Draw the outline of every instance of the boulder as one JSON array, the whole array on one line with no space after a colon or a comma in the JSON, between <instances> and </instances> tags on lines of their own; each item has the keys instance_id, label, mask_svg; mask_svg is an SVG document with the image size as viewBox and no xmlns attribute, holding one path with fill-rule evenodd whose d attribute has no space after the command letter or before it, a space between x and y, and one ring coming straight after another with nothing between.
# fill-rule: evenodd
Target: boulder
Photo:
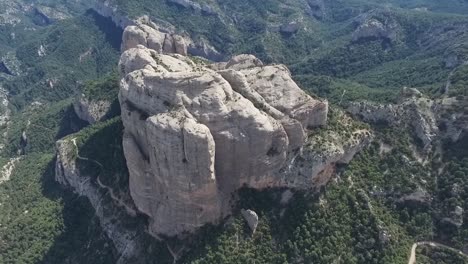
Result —
<instances>
[{"instance_id":1,"label":"boulder","mask_svg":"<svg viewBox=\"0 0 468 264\"><path fill-rule=\"evenodd\" d=\"M252 232L252 235L255 234L259 221L259 218L255 211L250 210L246 210L242 209L241 212L241 213L243 217L246 221L248 225Z\"/></svg>"}]
</instances>

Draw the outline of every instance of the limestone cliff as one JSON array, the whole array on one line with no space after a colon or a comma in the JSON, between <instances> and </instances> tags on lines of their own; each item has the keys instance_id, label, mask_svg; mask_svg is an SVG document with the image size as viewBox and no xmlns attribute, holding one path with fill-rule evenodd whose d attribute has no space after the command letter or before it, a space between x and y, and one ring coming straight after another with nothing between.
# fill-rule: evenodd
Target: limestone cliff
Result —
<instances>
[{"instance_id":1,"label":"limestone cliff","mask_svg":"<svg viewBox=\"0 0 468 264\"><path fill-rule=\"evenodd\" d=\"M84 95L80 95L73 104L74 110L77 115L80 119L89 123L89 124L93 124L104 119L110 110L111 108L112 102L108 100L91 100L87 99Z\"/></svg>"},{"instance_id":2,"label":"limestone cliff","mask_svg":"<svg viewBox=\"0 0 468 264\"><path fill-rule=\"evenodd\" d=\"M353 102L347 107L347 111L353 115L360 118L369 123L376 123L383 122L392 125L409 127L414 134L422 143L426 151L431 150L434 141L446 138L454 142L458 141L465 134L468 129L468 117L466 109L468 105L466 97L431 99L423 95L415 89L403 88L398 104L382 104L367 102Z\"/></svg>"},{"instance_id":3,"label":"limestone cliff","mask_svg":"<svg viewBox=\"0 0 468 264\"><path fill-rule=\"evenodd\" d=\"M370 134L367 130L351 131L349 135L332 135L322 142L326 147L319 148L318 142L313 142L320 128L327 125L328 103L311 97L298 87L291 77L289 70L284 65L266 65L251 55L236 56L228 62L211 67L182 55L165 53L159 44L164 42L150 29L138 28L147 33L144 38L133 39L137 34L124 36L123 46L128 48L123 52L119 65L121 84L119 97L125 130L123 144L130 176L130 189L132 197L139 210L150 217L150 232L154 235L161 234L173 236L186 232L192 232L206 223L217 223L230 213L231 194L243 186L259 189L271 187L283 187L307 189L325 184L331 177L336 163L348 163L354 154L369 142Z\"/></svg>"},{"instance_id":4,"label":"limestone cliff","mask_svg":"<svg viewBox=\"0 0 468 264\"><path fill-rule=\"evenodd\" d=\"M78 160L93 162L85 157L80 157L78 153L78 147L76 143L76 138L66 138L57 142L56 147L57 151L56 172L56 181L68 188L72 189L74 193L87 198L94 209L97 217L105 233L113 243L120 257L117 263L131 263L142 254L140 251L143 247L138 237L138 232L134 229L129 229L125 222L130 217L134 216L136 212L132 209L132 205L126 205L114 196L112 191L106 190L102 185L98 179L93 179L92 176L80 171L78 164Z\"/></svg>"},{"instance_id":5,"label":"limestone cliff","mask_svg":"<svg viewBox=\"0 0 468 264\"><path fill-rule=\"evenodd\" d=\"M116 26L125 29L122 46L123 51L133 47L139 44L146 46L159 52L168 53L176 53L184 55L190 54L194 56L198 56L206 58L213 61L221 61L225 56L217 50L203 37L199 37L193 40L188 33L182 32L176 32L175 27L168 22L160 19L144 16L137 18L131 18L120 11L116 2L111 0L98 0L93 8L101 16L110 18ZM202 12L206 14L215 14L210 6L204 4L200 6ZM177 4L192 3L191 1L175 1Z\"/></svg>"}]
</instances>

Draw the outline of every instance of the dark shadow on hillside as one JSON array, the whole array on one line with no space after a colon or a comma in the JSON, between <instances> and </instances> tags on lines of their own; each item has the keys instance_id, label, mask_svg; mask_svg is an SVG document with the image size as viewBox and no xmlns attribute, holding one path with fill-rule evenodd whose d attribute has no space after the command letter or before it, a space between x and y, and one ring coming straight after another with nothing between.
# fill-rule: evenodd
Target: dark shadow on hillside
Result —
<instances>
[{"instance_id":1,"label":"dark shadow on hillside","mask_svg":"<svg viewBox=\"0 0 468 264\"><path fill-rule=\"evenodd\" d=\"M86 121L81 120L76 114L74 110L72 105L70 105L65 111L65 112L59 123L59 130L55 136L56 140L60 139L66 136L79 131L83 128L88 125Z\"/></svg>"},{"instance_id":2,"label":"dark shadow on hillside","mask_svg":"<svg viewBox=\"0 0 468 264\"><path fill-rule=\"evenodd\" d=\"M43 190L44 196L54 200L62 200L63 204L63 210L62 212L64 224L63 232L56 238L53 245L40 263L49 264L76 263L95 263L112 264L116 262L115 258L116 254L112 244L106 236L100 226L98 220L95 216L95 213L88 200L75 194L70 190L66 190L55 181L55 159L49 163L46 173L42 176Z\"/></svg>"},{"instance_id":3,"label":"dark shadow on hillside","mask_svg":"<svg viewBox=\"0 0 468 264\"><path fill-rule=\"evenodd\" d=\"M85 158L77 160L78 177L87 177L95 190L90 189L90 193L94 193L93 197L99 200L99 212L107 219L105 225L112 230L118 230L124 234L137 236L136 259L127 260L127 263L172 263L172 259L164 242L160 242L146 233L147 218L139 213L133 218L120 203L113 200L112 196L117 197L130 207L132 207L132 202L128 188L128 173L122 147L122 136L123 126L119 118L93 125L80 131L76 136L79 142L83 140L79 145L79 156ZM102 229L99 220L93 207L87 197L78 197L71 188L64 187L57 183L54 178L55 172L54 163L50 163L49 174L43 176L44 191L45 195L64 201L64 208L62 212L66 227L64 231L56 240L54 245L48 253L43 263L75 263L115 263L120 256L113 243ZM103 164L101 168L98 164Z\"/></svg>"},{"instance_id":4,"label":"dark shadow on hillside","mask_svg":"<svg viewBox=\"0 0 468 264\"><path fill-rule=\"evenodd\" d=\"M92 9L88 9L90 10L87 10L86 15L92 18L95 22L95 23L98 27L105 35L106 39L111 45L114 49L119 50L120 50L121 43L123 34L123 30L119 27L115 25L111 18L102 16Z\"/></svg>"}]
</instances>

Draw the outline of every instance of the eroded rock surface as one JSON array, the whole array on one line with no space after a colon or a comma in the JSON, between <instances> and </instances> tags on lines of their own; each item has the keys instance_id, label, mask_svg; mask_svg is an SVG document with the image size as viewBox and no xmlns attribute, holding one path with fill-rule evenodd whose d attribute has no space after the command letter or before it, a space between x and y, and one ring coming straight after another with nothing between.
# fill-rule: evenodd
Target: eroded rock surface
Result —
<instances>
[{"instance_id":1,"label":"eroded rock surface","mask_svg":"<svg viewBox=\"0 0 468 264\"><path fill-rule=\"evenodd\" d=\"M141 250L142 246L139 241L135 230L128 229L125 225L125 220L129 217L129 213L117 207L108 195L109 192L104 192L92 178L92 175L86 175L81 172L77 163L78 159L87 159L83 157L79 157L75 138L67 138L57 142L56 147L57 151L56 172L56 181L64 186L73 190L73 192L81 196L87 197L93 208L95 208L95 213L99 220L101 226L106 234L113 243L120 257L116 264L134 263L135 259L142 254Z\"/></svg>"},{"instance_id":2,"label":"eroded rock surface","mask_svg":"<svg viewBox=\"0 0 468 264\"><path fill-rule=\"evenodd\" d=\"M255 234L256 230L257 227L259 222L259 218L256 212L252 210L246 210L242 209L241 212L242 216L243 216L252 232L252 234Z\"/></svg>"},{"instance_id":3,"label":"eroded rock surface","mask_svg":"<svg viewBox=\"0 0 468 264\"><path fill-rule=\"evenodd\" d=\"M435 140L447 138L453 142L457 141L465 135L468 130L468 98L462 97L443 98L434 100L424 96L420 92L415 89L403 88L398 104L382 104L367 102L351 103L346 110L353 115L360 118L369 123L384 123L396 126L407 126L411 128L414 134L421 142L426 151L430 150Z\"/></svg>"},{"instance_id":4,"label":"eroded rock surface","mask_svg":"<svg viewBox=\"0 0 468 264\"><path fill-rule=\"evenodd\" d=\"M161 54L162 49L148 41L135 41L131 38L124 38L124 46L129 48L122 54L119 66L122 79L119 97L125 129L123 146L130 174L130 188L133 199L139 210L150 217L150 232L155 235L160 234L171 236L193 231L207 223L217 223L231 212L230 201L234 192L244 186L259 189L271 187L283 187L309 189L326 183L333 173L335 164L349 162L353 155L369 142L370 135L368 131L355 131L353 135L322 151L310 142L308 135L327 123L328 103L311 97L298 87L291 77L289 70L284 65L265 65L252 55L238 55L228 62L211 67L178 54Z\"/></svg>"},{"instance_id":5,"label":"eroded rock surface","mask_svg":"<svg viewBox=\"0 0 468 264\"><path fill-rule=\"evenodd\" d=\"M363 14L357 18L355 22L358 25L355 31L352 35L353 41L356 41L368 39L383 39L392 42L398 40L399 27L400 27L393 16L389 12L383 11L373 10L369 12L364 14Z\"/></svg>"},{"instance_id":6,"label":"eroded rock surface","mask_svg":"<svg viewBox=\"0 0 468 264\"><path fill-rule=\"evenodd\" d=\"M89 124L93 124L104 119L108 113L111 108L112 102L105 100L91 100L87 99L83 94L77 98L73 104L74 110L77 115L80 119L89 123Z\"/></svg>"}]
</instances>

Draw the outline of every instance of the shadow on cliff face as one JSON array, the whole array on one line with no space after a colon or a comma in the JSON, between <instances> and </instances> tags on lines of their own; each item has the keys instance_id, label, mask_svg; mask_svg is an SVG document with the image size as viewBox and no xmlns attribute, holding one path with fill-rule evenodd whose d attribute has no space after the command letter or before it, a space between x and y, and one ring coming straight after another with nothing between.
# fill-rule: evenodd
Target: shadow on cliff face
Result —
<instances>
[{"instance_id":1,"label":"shadow on cliff face","mask_svg":"<svg viewBox=\"0 0 468 264\"><path fill-rule=\"evenodd\" d=\"M53 244L40 263L54 264L71 263L100 263L107 264L116 263L116 254L115 250L101 228L98 220L95 216L94 210L86 198L73 194L71 190L66 190L55 181L55 158L49 162L46 172L42 176L43 190L43 194L50 199L62 202L61 215L63 223L63 228L59 236L56 237Z\"/></svg>"},{"instance_id":2,"label":"shadow on cliff face","mask_svg":"<svg viewBox=\"0 0 468 264\"><path fill-rule=\"evenodd\" d=\"M115 23L110 18L102 16L92 9L88 9L85 15L89 16L94 19L95 24L96 24L101 31L105 34L106 40L109 44L110 43L113 48L117 50L121 50L120 49L123 33L123 29L115 25Z\"/></svg>"}]
</instances>

